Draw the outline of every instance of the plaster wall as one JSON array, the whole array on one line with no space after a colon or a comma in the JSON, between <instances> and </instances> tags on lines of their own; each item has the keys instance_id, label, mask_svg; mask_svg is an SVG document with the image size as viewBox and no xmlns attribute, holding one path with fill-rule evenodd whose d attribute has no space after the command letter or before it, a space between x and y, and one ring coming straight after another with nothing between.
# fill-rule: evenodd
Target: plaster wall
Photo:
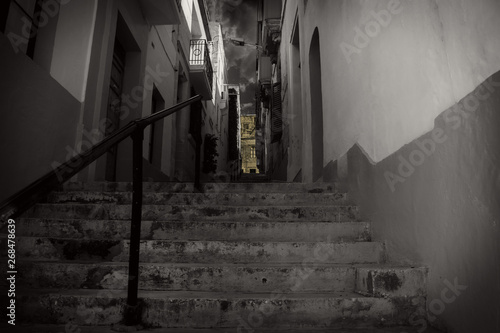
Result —
<instances>
[{"instance_id":1,"label":"plaster wall","mask_svg":"<svg viewBox=\"0 0 500 333\"><path fill-rule=\"evenodd\" d=\"M287 20L285 24L287 24L286 30L291 32L290 42L282 43L281 46L283 50L281 51L284 55L285 63L282 62L282 66L286 66L286 70L283 71L283 76L282 83L284 87L283 118L285 129L285 135L288 136L288 168L287 177L288 181L294 181L302 168L303 121L302 123L302 80L300 51L299 22L295 20ZM293 28L296 24L297 29Z\"/></svg>"},{"instance_id":2,"label":"plaster wall","mask_svg":"<svg viewBox=\"0 0 500 333\"><path fill-rule=\"evenodd\" d=\"M187 22L187 27L194 39L206 39L206 33L204 30L202 16L197 0L182 0L181 4L184 16Z\"/></svg>"},{"instance_id":3,"label":"plaster wall","mask_svg":"<svg viewBox=\"0 0 500 333\"><path fill-rule=\"evenodd\" d=\"M500 2L493 0L483 0L476 2L444 0L440 1L378 0L362 2L352 1L313 1L305 9L302 2L291 0L286 3L282 35L282 40L288 42L291 36L292 21L298 8L300 28L304 123L304 148L303 155L305 180L310 179L311 167L308 163L311 148L310 135L310 109L311 101L308 90L311 78L308 77L309 49L314 28L318 27L320 39L323 97L324 139L324 165L345 153L353 144L358 143L374 163L379 161L432 128L434 118L445 109L457 102L487 77L500 68L500 22L497 18L500 13Z\"/></svg>"},{"instance_id":4,"label":"plaster wall","mask_svg":"<svg viewBox=\"0 0 500 333\"><path fill-rule=\"evenodd\" d=\"M153 86L157 88L162 97L165 102L165 109L176 104L176 99L175 82L176 84L175 66L177 59L176 45L172 40L172 34L173 26L151 26L149 31L146 66L156 71L158 68L162 75L157 77L148 73L144 76L144 90L143 116L151 115L153 94ZM163 132L161 162L161 171L169 177L173 177L175 149L175 124L173 116L169 116L163 120ZM144 151L149 153L149 142L151 127L150 125L145 131Z\"/></svg>"},{"instance_id":5,"label":"plaster wall","mask_svg":"<svg viewBox=\"0 0 500 333\"><path fill-rule=\"evenodd\" d=\"M289 43L292 33L292 20L297 12L300 24L303 127L303 181L311 182L310 106L308 57L313 31L317 27L320 35L324 121L324 167L333 167L332 173L347 180L346 187L352 197L360 206L363 219L372 221L373 239L386 242L390 261L408 264L423 265L429 267L428 292L428 322L451 332L500 332L500 277L499 216L500 187L499 160L500 58L499 24L500 2L489 0L471 2L463 1L309 1L305 9L302 1L291 1L286 3L282 32L282 51L290 53L283 45ZM391 14L376 34L377 14L384 10ZM448 283L465 286L452 295ZM424 325L422 319L413 317L413 324ZM368 38L360 37L367 28L372 32ZM493 80L481 85L494 72ZM289 99L294 90L288 88ZM290 79L293 73L281 77Z\"/></svg>"},{"instance_id":6,"label":"plaster wall","mask_svg":"<svg viewBox=\"0 0 500 333\"><path fill-rule=\"evenodd\" d=\"M349 195L360 205L362 218L372 221L373 239L385 241L390 261L427 266L429 270L427 296L429 319L431 325L459 333L500 331L500 242L500 205L500 140L498 135L500 127L500 71L493 76L492 84L480 86L457 104L441 113L435 120L434 128L378 163L373 165L365 152L357 144L348 151L347 158ZM448 291L446 281L463 286L456 294ZM480 100L475 108L466 108L470 100ZM421 318L414 318L413 323L422 327Z\"/></svg>"},{"instance_id":7,"label":"plaster wall","mask_svg":"<svg viewBox=\"0 0 500 333\"><path fill-rule=\"evenodd\" d=\"M0 70L2 74L0 82L0 95L1 115L2 119L0 123L0 151L2 155L2 163L0 163L0 202L50 171L56 162L64 161L68 153L66 146L73 146L80 111L81 103L52 77L48 72L23 54L14 52L10 43L4 35L0 33Z\"/></svg>"},{"instance_id":8,"label":"plaster wall","mask_svg":"<svg viewBox=\"0 0 500 333\"><path fill-rule=\"evenodd\" d=\"M53 77L63 86L77 99L82 103L84 99L89 67L91 47L97 8L97 0L91 0L89 1L72 1L60 6L50 72Z\"/></svg>"}]
</instances>

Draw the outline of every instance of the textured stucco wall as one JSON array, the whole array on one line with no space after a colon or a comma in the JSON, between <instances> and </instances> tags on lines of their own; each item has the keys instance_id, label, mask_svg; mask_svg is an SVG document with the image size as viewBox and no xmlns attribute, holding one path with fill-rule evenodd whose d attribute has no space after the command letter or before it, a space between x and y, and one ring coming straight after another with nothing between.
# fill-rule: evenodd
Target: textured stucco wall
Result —
<instances>
[{"instance_id":1,"label":"textured stucco wall","mask_svg":"<svg viewBox=\"0 0 500 333\"><path fill-rule=\"evenodd\" d=\"M0 33L0 71L2 75L0 82L0 102L2 118L0 125L0 150L2 154L0 166L0 200L5 199L45 174L52 170L55 162L64 161L69 153L66 149L67 145L73 146L81 104L63 87L50 76L48 72L23 54L14 52L10 43L4 35Z\"/></svg>"},{"instance_id":2,"label":"textured stucco wall","mask_svg":"<svg viewBox=\"0 0 500 333\"><path fill-rule=\"evenodd\" d=\"M85 91L87 82L90 59L90 54L94 29L94 23L96 18L97 2L96 0L90 1L73 1L61 6L59 14L50 71L52 76L72 94L76 98L82 103L85 98Z\"/></svg>"},{"instance_id":3,"label":"textured stucco wall","mask_svg":"<svg viewBox=\"0 0 500 333\"><path fill-rule=\"evenodd\" d=\"M309 90L310 82L315 79L309 77L309 50L314 29L318 27L320 39L323 96L324 133L324 165L344 154L353 144L358 143L373 161L378 162L432 128L434 118L445 109L457 102L476 87L481 82L500 68L500 2L493 0L470 1L434 0L314 1L310 1L305 9L302 1L287 1L282 33L282 43L290 43L295 13L298 13L301 44L301 64L303 97L302 102L304 130L303 168L305 180L308 181L311 167L310 116L311 99Z\"/></svg>"},{"instance_id":4,"label":"textured stucco wall","mask_svg":"<svg viewBox=\"0 0 500 333\"><path fill-rule=\"evenodd\" d=\"M176 93L175 89L176 77L174 69L177 59L176 45L172 41L172 30L175 30L170 26L150 27L146 64L153 72L158 72L158 75L153 75L146 73L143 84L144 88L143 117L151 114L153 91L152 86L156 87L161 95L165 103L165 109L176 104ZM161 171L170 177L173 177L174 169L174 162L172 156L175 156L175 120L173 116L169 116L163 120L163 132L161 162ZM144 151L146 157L148 156L151 125L145 131Z\"/></svg>"},{"instance_id":5,"label":"textured stucco wall","mask_svg":"<svg viewBox=\"0 0 500 333\"><path fill-rule=\"evenodd\" d=\"M314 29L319 29L321 55L324 127L324 166L334 169L331 175L347 179L346 188L360 206L364 219L371 221L375 240L386 241L390 260L405 263L417 263L429 267L428 296L429 318L432 325L447 327L450 332L500 332L500 248L499 244L500 160L500 113L500 20L500 2L495 0L467 1L438 0L308 1L306 8L303 1L291 0L286 3L282 34L282 43L290 44L296 15L299 23L303 129L302 166L303 181L311 182L311 108L309 64L309 50ZM468 287L453 294L447 282ZM284 72L282 79L291 80L292 74ZM289 88L288 99L297 91ZM281 52L292 52L282 44ZM421 318L411 318L419 326ZM492 80L484 81L495 72Z\"/></svg>"},{"instance_id":6,"label":"textured stucco wall","mask_svg":"<svg viewBox=\"0 0 500 333\"><path fill-rule=\"evenodd\" d=\"M464 333L475 332L500 332L500 205L500 91L500 71L493 78L437 117L433 129L376 164L371 163L368 156L356 144L348 153L348 187L351 195L360 205L363 217L372 221L373 239L387 242L389 260L397 262L412 262L429 267L428 291L429 318L433 325L447 327L452 332ZM448 281L454 283L468 287L455 293L446 290ZM414 318L416 325L420 318Z\"/></svg>"}]
</instances>

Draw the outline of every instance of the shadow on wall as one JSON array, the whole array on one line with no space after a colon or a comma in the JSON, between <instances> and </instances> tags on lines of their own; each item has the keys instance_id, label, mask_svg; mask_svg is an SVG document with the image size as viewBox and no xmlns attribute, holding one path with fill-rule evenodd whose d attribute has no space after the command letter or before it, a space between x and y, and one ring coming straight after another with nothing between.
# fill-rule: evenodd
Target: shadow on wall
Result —
<instances>
[{"instance_id":1,"label":"shadow on wall","mask_svg":"<svg viewBox=\"0 0 500 333\"><path fill-rule=\"evenodd\" d=\"M15 54L10 43L3 34L0 34L0 52L2 59L0 63L0 71L2 75L0 82L0 104L2 108L2 121L0 125L0 151L2 155L2 162L0 166L1 184L0 201L4 200L40 177L52 170L54 163L65 161L72 156L72 149L75 144L75 137L81 104L46 71L26 56Z\"/></svg>"},{"instance_id":2,"label":"shadow on wall","mask_svg":"<svg viewBox=\"0 0 500 333\"><path fill-rule=\"evenodd\" d=\"M462 100L436 118L435 128L377 164L372 164L358 145L353 146L347 154L348 166L348 176L345 184L353 197L359 203L363 217L372 222L374 240L386 241L390 260L403 263L413 262L429 267L428 290L429 321L433 326L450 329L455 332L500 332L500 283L500 188L500 72L497 72ZM440 300L445 281L455 281L468 288L445 304Z\"/></svg>"}]
</instances>

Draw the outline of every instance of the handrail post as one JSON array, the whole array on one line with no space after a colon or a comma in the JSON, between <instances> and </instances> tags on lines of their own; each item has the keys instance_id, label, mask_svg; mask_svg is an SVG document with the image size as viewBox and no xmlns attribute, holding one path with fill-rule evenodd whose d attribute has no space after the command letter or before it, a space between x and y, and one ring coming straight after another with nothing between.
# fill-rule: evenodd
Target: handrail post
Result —
<instances>
[{"instance_id":1,"label":"handrail post","mask_svg":"<svg viewBox=\"0 0 500 333\"><path fill-rule=\"evenodd\" d=\"M195 161L195 180L194 184L195 188L199 191L201 191L201 183L200 179L201 165L200 167L201 161L201 147L202 143L200 141L196 140L196 144Z\"/></svg>"},{"instance_id":2,"label":"handrail post","mask_svg":"<svg viewBox=\"0 0 500 333\"><path fill-rule=\"evenodd\" d=\"M203 142L202 133L202 109L203 107L201 101L193 103L192 108L194 112L191 114L195 117L192 119L194 126L192 134L196 143L195 150L194 186L196 190L201 192L201 183L200 179L201 169L201 147Z\"/></svg>"},{"instance_id":3,"label":"handrail post","mask_svg":"<svg viewBox=\"0 0 500 333\"><path fill-rule=\"evenodd\" d=\"M133 144L133 189L131 227L129 255L129 274L128 287L127 302L124 320L126 325L136 325L140 323L141 319L141 310L138 301L139 265L140 241L143 191L143 149L144 127L139 126L136 131L132 134Z\"/></svg>"}]
</instances>

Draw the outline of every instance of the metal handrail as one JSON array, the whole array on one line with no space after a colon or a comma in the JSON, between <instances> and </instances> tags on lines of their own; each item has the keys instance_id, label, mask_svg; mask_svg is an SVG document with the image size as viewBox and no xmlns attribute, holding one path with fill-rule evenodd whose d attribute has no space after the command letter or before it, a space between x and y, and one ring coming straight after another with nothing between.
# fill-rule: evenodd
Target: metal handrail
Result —
<instances>
[{"instance_id":1,"label":"metal handrail","mask_svg":"<svg viewBox=\"0 0 500 333\"><path fill-rule=\"evenodd\" d=\"M2 222L1 229L9 218L15 218L45 197L51 191L57 188L104 154L113 147L131 135L133 142L133 189L130 246L129 271L129 279L127 299L127 306L124 319L126 324L134 325L141 318L137 314L138 308L139 247L140 241L142 206L142 184L143 178L142 169L144 129L149 125L174 113L196 102L200 102L203 96L197 95L181 103L148 116L130 122L125 126L93 146L88 150L77 155L35 181L0 204L0 218ZM199 164L195 169L195 187L199 188ZM196 163L199 163L200 144L197 144Z\"/></svg>"},{"instance_id":2,"label":"metal handrail","mask_svg":"<svg viewBox=\"0 0 500 333\"><path fill-rule=\"evenodd\" d=\"M201 95L197 95L189 99L176 105L140 119L129 122L128 124L105 138L84 152L80 153L30 184L5 200L0 205L0 219L2 222L9 218L15 218L32 205L38 201L59 185L68 180L93 162L111 148L125 139L129 136L139 127L145 127L184 108L189 105L202 99Z\"/></svg>"}]
</instances>

